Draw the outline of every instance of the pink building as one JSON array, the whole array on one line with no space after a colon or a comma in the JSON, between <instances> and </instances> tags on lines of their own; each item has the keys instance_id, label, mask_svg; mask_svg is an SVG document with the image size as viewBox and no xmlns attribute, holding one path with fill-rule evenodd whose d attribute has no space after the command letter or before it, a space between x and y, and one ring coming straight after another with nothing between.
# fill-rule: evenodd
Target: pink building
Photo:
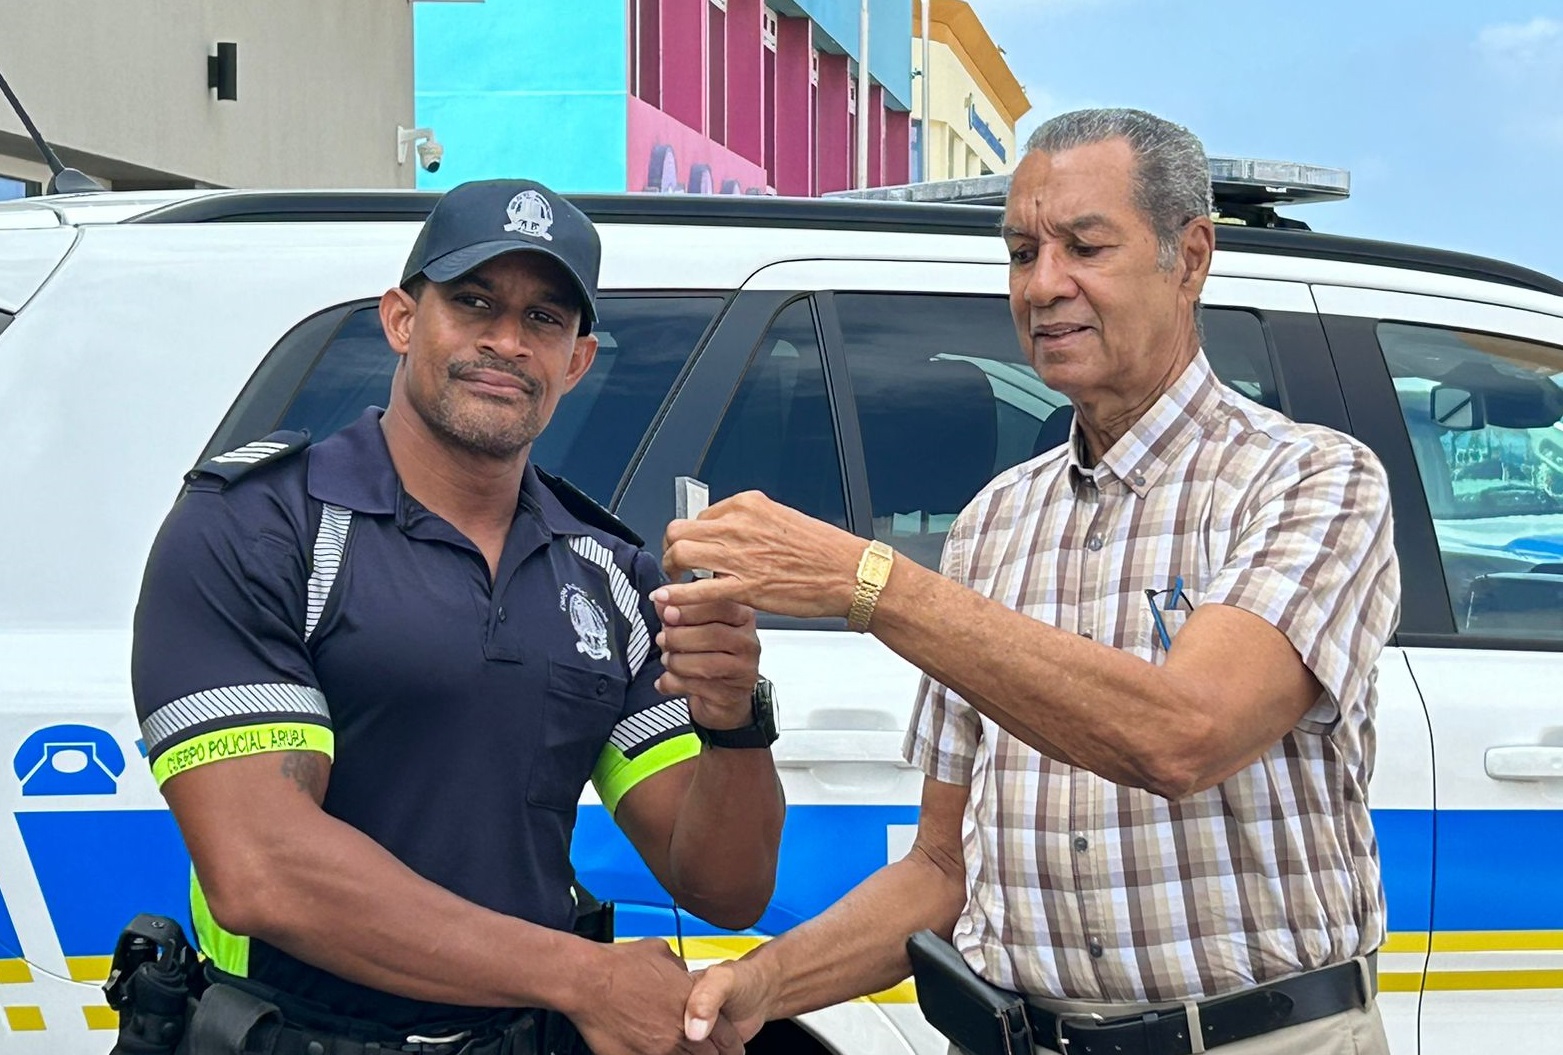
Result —
<instances>
[{"instance_id":1,"label":"pink building","mask_svg":"<svg viewBox=\"0 0 1563 1055\"><path fill-rule=\"evenodd\" d=\"M874 0L871 10L870 61L871 87L866 101L857 96L857 0L632 0L628 0L627 190L699 193L773 193L806 197L855 185L858 120L868 121L868 185L902 184L909 179L910 113L902 102L909 94L910 5L903 0Z\"/></svg>"}]
</instances>

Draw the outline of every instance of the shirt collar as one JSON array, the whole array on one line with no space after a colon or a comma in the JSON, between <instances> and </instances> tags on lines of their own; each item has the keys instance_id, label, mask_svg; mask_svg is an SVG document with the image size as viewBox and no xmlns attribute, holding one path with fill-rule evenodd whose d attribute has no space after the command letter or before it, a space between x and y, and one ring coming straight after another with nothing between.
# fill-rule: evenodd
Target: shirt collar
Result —
<instances>
[{"instance_id":1,"label":"shirt collar","mask_svg":"<svg viewBox=\"0 0 1563 1055\"><path fill-rule=\"evenodd\" d=\"M1131 427L1112 447L1095 467L1086 466L1084 439L1077 416L1071 427L1069 446L1069 464L1072 476L1094 480L1099 484L1110 478L1119 480L1137 495L1143 497L1166 471L1180 451L1201 432L1203 415L1219 397L1221 384L1201 350L1163 395Z\"/></svg>"},{"instance_id":2,"label":"shirt collar","mask_svg":"<svg viewBox=\"0 0 1563 1055\"><path fill-rule=\"evenodd\" d=\"M394 516L399 512L403 492L380 425L383 409L370 406L358 418L311 449L308 473L308 491L314 499L368 515ZM529 461L522 475L518 513L524 510L537 518L552 535L588 535L590 530L566 509L542 481Z\"/></svg>"}]
</instances>

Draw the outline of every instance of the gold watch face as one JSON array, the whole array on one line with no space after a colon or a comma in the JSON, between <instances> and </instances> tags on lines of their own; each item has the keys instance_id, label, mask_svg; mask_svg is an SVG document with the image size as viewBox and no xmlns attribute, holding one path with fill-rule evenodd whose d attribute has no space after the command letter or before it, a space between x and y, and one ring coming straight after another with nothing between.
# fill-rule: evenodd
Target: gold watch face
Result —
<instances>
[{"instance_id":1,"label":"gold watch face","mask_svg":"<svg viewBox=\"0 0 1563 1055\"><path fill-rule=\"evenodd\" d=\"M882 552L876 547L866 551L861 559L857 577L862 581L882 588L886 584L893 561L893 552Z\"/></svg>"}]
</instances>

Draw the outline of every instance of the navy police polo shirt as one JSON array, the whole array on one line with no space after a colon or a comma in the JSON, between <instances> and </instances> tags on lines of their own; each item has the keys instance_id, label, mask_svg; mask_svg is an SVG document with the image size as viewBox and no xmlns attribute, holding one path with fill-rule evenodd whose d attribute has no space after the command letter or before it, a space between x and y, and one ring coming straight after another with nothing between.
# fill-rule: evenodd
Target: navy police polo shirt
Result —
<instances>
[{"instance_id":1,"label":"navy police polo shirt","mask_svg":"<svg viewBox=\"0 0 1563 1055\"><path fill-rule=\"evenodd\" d=\"M663 669L654 638L661 627L647 595L663 582L657 560L584 496L528 468L495 579L476 546L402 490L374 408L314 447L283 434L220 457L199 469L163 525L151 552L135 620L132 687L150 762L158 784L189 769L256 753L306 749L333 756L325 811L365 833L420 875L479 905L548 927L568 930L574 919L569 852L577 801L590 778L610 811L638 781L699 753L685 700L665 697L653 685ZM336 1013L398 1026L462 1017L472 1012L387 995L330 975L259 941L221 932L193 881L191 908L202 948L219 968L321 1003ZM361 877L371 905L375 876ZM408 955L417 955L419 936L408 935Z\"/></svg>"}]
</instances>

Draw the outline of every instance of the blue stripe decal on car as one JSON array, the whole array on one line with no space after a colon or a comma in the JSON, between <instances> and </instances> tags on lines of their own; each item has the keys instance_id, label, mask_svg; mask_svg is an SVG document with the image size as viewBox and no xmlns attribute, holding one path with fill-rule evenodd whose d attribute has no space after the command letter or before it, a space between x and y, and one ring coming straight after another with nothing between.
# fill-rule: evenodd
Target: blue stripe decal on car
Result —
<instances>
[{"instance_id":1,"label":"blue stripe decal on car","mask_svg":"<svg viewBox=\"0 0 1563 1055\"><path fill-rule=\"evenodd\" d=\"M1438 931L1563 930L1563 809L1544 810L1447 810L1437 813L1437 887L1433 920Z\"/></svg>"},{"instance_id":2,"label":"blue stripe decal on car","mask_svg":"<svg viewBox=\"0 0 1563 1055\"><path fill-rule=\"evenodd\" d=\"M4 900L3 895L0 895L0 960L9 959L22 959L22 954L19 938L12 919Z\"/></svg>"},{"instance_id":3,"label":"blue stripe decal on car","mask_svg":"<svg viewBox=\"0 0 1563 1055\"><path fill-rule=\"evenodd\" d=\"M176 918L189 934L189 861L172 814L166 810L18 812L16 819L65 957L110 955L121 930L137 913L153 913Z\"/></svg>"},{"instance_id":4,"label":"blue stripe decal on car","mask_svg":"<svg viewBox=\"0 0 1563 1055\"><path fill-rule=\"evenodd\" d=\"M29 811L15 815L64 953L68 957L109 955L120 930L137 912L170 915L188 925L188 861L171 814L163 810ZM1563 930L1563 811L1447 811L1437 816L1440 866L1436 920L1442 931ZM888 859L886 825L916 825L916 806L791 806L784 829L776 898L752 934L777 934L822 911ZM581 881L597 895L620 902L619 933L625 937L672 934L671 903L602 806L581 808L572 853ZM1432 911L1431 874L1434 816L1430 811L1376 810L1375 815L1392 932L1427 932ZM0 959L18 954L15 928L0 904ZM689 936L727 933L684 915L683 930Z\"/></svg>"}]
</instances>

